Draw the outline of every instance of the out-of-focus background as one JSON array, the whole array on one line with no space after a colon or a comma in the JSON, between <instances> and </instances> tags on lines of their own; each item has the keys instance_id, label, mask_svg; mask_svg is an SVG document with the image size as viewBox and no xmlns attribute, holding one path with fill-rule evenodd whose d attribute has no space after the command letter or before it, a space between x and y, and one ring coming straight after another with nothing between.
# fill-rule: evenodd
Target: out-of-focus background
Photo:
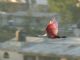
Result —
<instances>
[{"instance_id":1,"label":"out-of-focus background","mask_svg":"<svg viewBox=\"0 0 80 60\"><path fill-rule=\"evenodd\" d=\"M75 31L79 31L80 30L75 30L80 28L80 16L79 18L80 14L80 0L0 0L0 41L2 42L6 40L8 40L13 37L15 36L15 32L18 27L24 27L27 33L27 35L32 36L37 36L45 33L45 29L47 25L47 24L50 20L52 16L56 16L55 17L59 24L59 35L72 36L74 36ZM78 33L80 32L76 32Z\"/></svg>"}]
</instances>

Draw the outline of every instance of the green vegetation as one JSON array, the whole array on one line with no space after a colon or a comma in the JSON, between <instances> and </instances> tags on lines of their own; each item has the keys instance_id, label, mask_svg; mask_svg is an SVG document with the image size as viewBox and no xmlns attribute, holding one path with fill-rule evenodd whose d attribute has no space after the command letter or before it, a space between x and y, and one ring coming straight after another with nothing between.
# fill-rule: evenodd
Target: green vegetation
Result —
<instances>
[{"instance_id":1,"label":"green vegetation","mask_svg":"<svg viewBox=\"0 0 80 60\"><path fill-rule=\"evenodd\" d=\"M61 14L62 18L62 23L64 24L68 24L66 23L70 24L68 23L74 23L78 22L78 21L80 18L78 16L79 11L80 12L79 8L80 10L80 8L76 7L77 0L48 0L49 4L49 11L52 12L57 12Z\"/></svg>"},{"instance_id":2,"label":"green vegetation","mask_svg":"<svg viewBox=\"0 0 80 60\"><path fill-rule=\"evenodd\" d=\"M48 0L48 3L49 3L48 7L49 9L48 12L57 12L57 13L60 13L61 18L62 17L62 24L65 24L65 23L67 24L68 23L69 24L69 23L75 23L75 22L78 22L79 19L80 19L79 14L80 13L80 8L76 7L77 0ZM0 11L5 11L5 12L13 12L19 9L21 5L16 3L9 3L7 2L7 3L2 2L0 3ZM43 8L44 6L40 6L38 7L38 10L40 10L43 11ZM32 0L33 4L35 3L35 0ZM68 22L66 23L66 22ZM31 11L30 11L31 12Z\"/></svg>"},{"instance_id":3,"label":"green vegetation","mask_svg":"<svg viewBox=\"0 0 80 60\"><path fill-rule=\"evenodd\" d=\"M15 29L3 28L1 28L0 31L0 42L3 42L8 40L14 37L15 35Z\"/></svg>"},{"instance_id":4,"label":"green vegetation","mask_svg":"<svg viewBox=\"0 0 80 60\"><path fill-rule=\"evenodd\" d=\"M11 12L13 12L17 10L19 6L18 4L14 3L15 4L11 3L8 3L0 2L0 11Z\"/></svg>"}]
</instances>

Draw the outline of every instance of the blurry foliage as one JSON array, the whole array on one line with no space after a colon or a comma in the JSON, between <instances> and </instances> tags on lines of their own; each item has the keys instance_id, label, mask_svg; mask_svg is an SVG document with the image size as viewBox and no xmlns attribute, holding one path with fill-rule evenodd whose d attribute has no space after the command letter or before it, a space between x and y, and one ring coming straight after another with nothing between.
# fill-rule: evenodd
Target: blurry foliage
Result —
<instances>
[{"instance_id":1,"label":"blurry foliage","mask_svg":"<svg viewBox=\"0 0 80 60\"><path fill-rule=\"evenodd\" d=\"M42 5L38 5L40 6L37 6L38 11L43 11L44 6Z\"/></svg>"},{"instance_id":2,"label":"blurry foliage","mask_svg":"<svg viewBox=\"0 0 80 60\"><path fill-rule=\"evenodd\" d=\"M62 20L61 24L64 25L71 23L75 23L78 19L80 15L77 15L78 12L79 14L80 9L79 11L80 7L79 9L77 8L76 8L75 4L76 6L76 0L48 0L49 4L48 6L49 10L49 12L56 12L61 14L62 19L61 22ZM25 22L26 28L25 26L28 35L33 36L38 36L39 34L43 34L44 31L43 31L39 29L38 28L40 25L43 29L45 25L46 27L46 23L44 23L44 26L42 26L42 24L43 22L49 22L47 20L49 19L47 18L48 19L40 19L40 22L42 20L42 22L38 23L40 24L36 25L35 29L31 29L30 27L34 26L30 24L34 23L32 22L34 21L35 22L36 19L32 20L34 19L30 17L31 18L26 17L28 18L25 18ZM14 33L16 29L9 29L8 27L4 27L0 29L0 40L3 41L9 39L14 36L15 36ZM19 4L13 3L4 3L0 2L0 11L11 12L13 12L17 10L20 6ZM38 9L41 11L45 10L43 8L46 6L38 6ZM29 11L29 15L31 16L31 11ZM32 0L33 4L36 3L34 2L36 1Z\"/></svg>"},{"instance_id":3,"label":"blurry foliage","mask_svg":"<svg viewBox=\"0 0 80 60\"><path fill-rule=\"evenodd\" d=\"M37 10L40 12L48 12L48 6L46 5L37 5Z\"/></svg>"},{"instance_id":4,"label":"blurry foliage","mask_svg":"<svg viewBox=\"0 0 80 60\"><path fill-rule=\"evenodd\" d=\"M42 17L44 18L39 17L35 18L37 17L27 17L25 21L25 26L27 34L31 36L37 36L45 33L42 33L46 30L44 30L46 26L46 25L48 22L49 18Z\"/></svg>"},{"instance_id":5,"label":"blurry foliage","mask_svg":"<svg viewBox=\"0 0 80 60\"><path fill-rule=\"evenodd\" d=\"M3 42L9 40L15 36L15 33L16 29L15 28L11 29L9 27L5 26L1 28L0 29L0 42Z\"/></svg>"},{"instance_id":6,"label":"blurry foliage","mask_svg":"<svg viewBox=\"0 0 80 60\"><path fill-rule=\"evenodd\" d=\"M76 10L75 12L75 9L79 9L77 8L76 7L76 0L48 0L49 4L49 11L52 12L57 12L61 14L62 20L62 24L63 24L67 23L65 24L69 23L67 24L71 23L75 23L75 22L77 19L77 12L79 13L80 9L79 11ZM74 18L75 16L76 18ZM76 14L75 15L75 13L76 13Z\"/></svg>"},{"instance_id":7,"label":"blurry foliage","mask_svg":"<svg viewBox=\"0 0 80 60\"><path fill-rule=\"evenodd\" d=\"M15 4L11 3L6 3L0 2L0 11L11 12L13 12L17 10L19 6L18 4L14 3Z\"/></svg>"}]
</instances>

